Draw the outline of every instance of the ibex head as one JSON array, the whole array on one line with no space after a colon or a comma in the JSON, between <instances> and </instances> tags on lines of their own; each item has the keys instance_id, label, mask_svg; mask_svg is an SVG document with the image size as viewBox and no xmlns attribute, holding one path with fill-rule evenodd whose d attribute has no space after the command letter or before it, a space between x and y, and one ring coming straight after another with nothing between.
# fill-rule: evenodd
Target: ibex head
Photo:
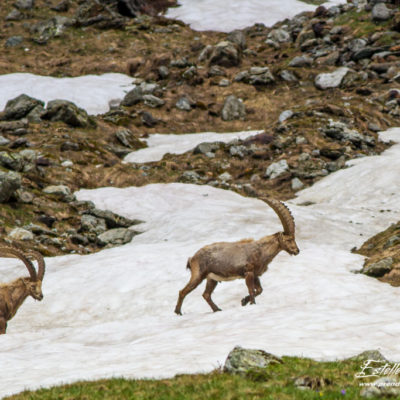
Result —
<instances>
[{"instance_id":1,"label":"ibex head","mask_svg":"<svg viewBox=\"0 0 400 400\"><path fill-rule=\"evenodd\" d=\"M28 294L36 300L40 301L43 299L42 286L42 281L44 276L45 270L45 263L42 255L38 252L31 250L24 252L14 247L0 246L0 255L5 256L17 257L24 263L27 268L31 277L22 279L23 280L27 290ZM35 258L38 264L38 270L37 273L32 262L29 258Z\"/></svg>"},{"instance_id":2,"label":"ibex head","mask_svg":"<svg viewBox=\"0 0 400 400\"><path fill-rule=\"evenodd\" d=\"M278 236L279 242L283 250L292 255L297 255L300 251L295 240L295 226L294 219L290 211L285 204L277 200L269 198L263 197L262 200L266 202L276 213L281 221L284 231L279 233Z\"/></svg>"}]
</instances>

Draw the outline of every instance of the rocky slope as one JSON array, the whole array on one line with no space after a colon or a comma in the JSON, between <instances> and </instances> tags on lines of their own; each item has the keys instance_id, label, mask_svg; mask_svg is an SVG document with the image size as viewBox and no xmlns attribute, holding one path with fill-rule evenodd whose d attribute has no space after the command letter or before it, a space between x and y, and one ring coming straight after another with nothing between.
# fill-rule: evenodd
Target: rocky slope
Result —
<instances>
[{"instance_id":1,"label":"rocky slope","mask_svg":"<svg viewBox=\"0 0 400 400\"><path fill-rule=\"evenodd\" d=\"M1 35L0 73L27 72L57 76L76 76L89 73L122 72L131 76L138 85L105 114L93 117L69 102L51 102L45 106L41 100L23 96L10 100L0 116L0 163L3 183L0 189L3 205L0 214L3 221L1 235L4 240L23 240L47 254L95 251L106 244L98 236L114 226L92 211L91 205L76 203L70 193L82 187L91 188L111 185L120 187L158 182L189 182L231 189L249 196L271 195L283 199L291 198L296 191L343 167L347 159L380 153L386 146L377 140L376 132L398 124L400 97L400 14L395 4L374 2L319 8L313 13L304 13L269 28L259 24L229 34L193 31L181 22L144 14L155 14L160 8L148 9L140 2L82 0L78 1L7 0L0 10L3 27ZM264 130L261 134L243 141L203 144L182 155L166 155L161 161L143 164L124 164L121 159L128 153L146 145L142 139L153 133L181 133L207 131L228 132L249 129ZM17 227L28 231L23 238L11 234ZM140 7L128 12L125 3Z\"/></svg>"}]
</instances>

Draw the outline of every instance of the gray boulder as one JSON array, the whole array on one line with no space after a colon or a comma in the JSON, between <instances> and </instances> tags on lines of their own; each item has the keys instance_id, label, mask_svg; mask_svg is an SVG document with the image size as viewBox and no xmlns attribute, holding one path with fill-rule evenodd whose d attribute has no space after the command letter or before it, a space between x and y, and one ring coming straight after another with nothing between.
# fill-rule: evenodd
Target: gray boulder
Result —
<instances>
[{"instance_id":1,"label":"gray boulder","mask_svg":"<svg viewBox=\"0 0 400 400\"><path fill-rule=\"evenodd\" d=\"M165 101L158 97L150 94L147 94L143 96L143 98L144 104L152 108L157 108L163 106L165 103Z\"/></svg>"},{"instance_id":2,"label":"gray boulder","mask_svg":"<svg viewBox=\"0 0 400 400\"><path fill-rule=\"evenodd\" d=\"M99 244L104 246L109 244L114 245L120 245L124 244L129 243L132 239L138 232L125 228L115 228L106 231L100 234L97 239Z\"/></svg>"},{"instance_id":3,"label":"gray boulder","mask_svg":"<svg viewBox=\"0 0 400 400\"><path fill-rule=\"evenodd\" d=\"M361 397L366 398L370 398L372 399L384 397L385 398L398 398L400 395L400 389L399 382L397 378L398 377L389 376L383 377L376 380L370 385L363 388L360 392Z\"/></svg>"},{"instance_id":4,"label":"gray boulder","mask_svg":"<svg viewBox=\"0 0 400 400\"><path fill-rule=\"evenodd\" d=\"M7 39L5 43L5 47L16 47L23 43L24 38L21 36L12 36Z\"/></svg>"},{"instance_id":5,"label":"gray boulder","mask_svg":"<svg viewBox=\"0 0 400 400\"><path fill-rule=\"evenodd\" d=\"M29 241L34 239L34 234L28 230L22 228L16 227L18 228L14 228L8 235L9 238L14 240Z\"/></svg>"},{"instance_id":6,"label":"gray boulder","mask_svg":"<svg viewBox=\"0 0 400 400\"><path fill-rule=\"evenodd\" d=\"M271 30L267 37L274 42L283 43L291 41L291 38L290 33L285 30L281 28L279 29L275 29Z\"/></svg>"},{"instance_id":7,"label":"gray boulder","mask_svg":"<svg viewBox=\"0 0 400 400\"><path fill-rule=\"evenodd\" d=\"M81 218L81 231L86 232L94 233L97 235L102 233L106 231L107 229L106 223L104 219L93 216L92 215L84 214Z\"/></svg>"},{"instance_id":8,"label":"gray boulder","mask_svg":"<svg viewBox=\"0 0 400 400\"><path fill-rule=\"evenodd\" d=\"M221 143L219 142L204 142L199 144L194 148L193 153L196 154L205 154L212 153L219 149L221 147Z\"/></svg>"},{"instance_id":9,"label":"gray boulder","mask_svg":"<svg viewBox=\"0 0 400 400\"><path fill-rule=\"evenodd\" d=\"M8 201L12 196L21 186L21 177L19 173L11 171L6 173L7 172L0 171L0 203L4 203Z\"/></svg>"},{"instance_id":10,"label":"gray boulder","mask_svg":"<svg viewBox=\"0 0 400 400\"><path fill-rule=\"evenodd\" d=\"M89 127L95 124L93 120L89 117L86 111L80 108L73 103L69 101L65 100L53 100L48 102L46 109L41 118L52 121L60 121L64 122L69 125L75 127Z\"/></svg>"},{"instance_id":11,"label":"gray boulder","mask_svg":"<svg viewBox=\"0 0 400 400\"><path fill-rule=\"evenodd\" d=\"M138 220L133 220L114 213L108 210L102 210L95 208L91 208L88 213L96 217L104 219L106 222L108 230L109 229L123 227L127 228L133 225L139 224L144 221Z\"/></svg>"},{"instance_id":12,"label":"gray boulder","mask_svg":"<svg viewBox=\"0 0 400 400\"><path fill-rule=\"evenodd\" d=\"M390 19L391 17L391 10L387 8L387 6L383 3L377 3L372 9L371 15L373 21L386 21Z\"/></svg>"},{"instance_id":13,"label":"gray boulder","mask_svg":"<svg viewBox=\"0 0 400 400\"><path fill-rule=\"evenodd\" d=\"M45 187L43 190L44 193L56 196L66 201L71 201L75 200L75 198L68 186L62 185L52 185Z\"/></svg>"},{"instance_id":14,"label":"gray boulder","mask_svg":"<svg viewBox=\"0 0 400 400\"><path fill-rule=\"evenodd\" d=\"M35 1L33 0L16 0L13 5L18 9L23 10L29 10L33 8L35 4Z\"/></svg>"},{"instance_id":15,"label":"gray boulder","mask_svg":"<svg viewBox=\"0 0 400 400\"><path fill-rule=\"evenodd\" d=\"M177 108L183 111L191 111L191 105L189 101L186 97L183 97L179 98L175 105L176 107Z\"/></svg>"},{"instance_id":16,"label":"gray boulder","mask_svg":"<svg viewBox=\"0 0 400 400\"><path fill-rule=\"evenodd\" d=\"M275 82L274 76L273 76L268 67L252 67L249 71L249 76L248 83L254 85L267 85L272 83Z\"/></svg>"},{"instance_id":17,"label":"gray boulder","mask_svg":"<svg viewBox=\"0 0 400 400\"><path fill-rule=\"evenodd\" d=\"M270 179L274 179L284 174L289 171L289 166L286 160L284 159L277 162L270 164L266 170L265 174L265 178L266 177Z\"/></svg>"},{"instance_id":18,"label":"gray boulder","mask_svg":"<svg viewBox=\"0 0 400 400\"><path fill-rule=\"evenodd\" d=\"M246 114L245 106L242 100L233 95L231 95L226 98L222 109L221 116L224 121L230 121L243 118L247 115Z\"/></svg>"},{"instance_id":19,"label":"gray boulder","mask_svg":"<svg viewBox=\"0 0 400 400\"><path fill-rule=\"evenodd\" d=\"M387 257L377 262L370 264L363 268L361 272L369 276L376 277L381 277L392 270L393 261L393 257Z\"/></svg>"},{"instance_id":20,"label":"gray boulder","mask_svg":"<svg viewBox=\"0 0 400 400\"><path fill-rule=\"evenodd\" d=\"M246 48L246 39L245 35L242 31L238 30L237 30L230 32L227 37L227 41L229 41L237 45L243 50Z\"/></svg>"},{"instance_id":21,"label":"gray boulder","mask_svg":"<svg viewBox=\"0 0 400 400\"><path fill-rule=\"evenodd\" d=\"M25 94L22 94L17 97L11 100L7 101L4 111L4 119L9 120L16 120L20 119L24 117L34 108L39 105L44 107L44 102L40 100L31 97Z\"/></svg>"},{"instance_id":22,"label":"gray boulder","mask_svg":"<svg viewBox=\"0 0 400 400\"><path fill-rule=\"evenodd\" d=\"M33 33L32 40L35 42L42 45L46 44L49 40L55 37L60 37L70 25L71 27L76 21L70 18L62 16L57 16L44 21L39 22L31 28Z\"/></svg>"},{"instance_id":23,"label":"gray boulder","mask_svg":"<svg viewBox=\"0 0 400 400\"><path fill-rule=\"evenodd\" d=\"M228 67L239 66L241 59L241 53L237 45L229 41L222 41L213 47L210 57L210 62L209 60L210 65L219 65L224 67Z\"/></svg>"},{"instance_id":24,"label":"gray boulder","mask_svg":"<svg viewBox=\"0 0 400 400\"><path fill-rule=\"evenodd\" d=\"M336 88L340 86L342 82L342 81L346 75L350 70L346 67L341 67L331 73L322 73L317 75L315 79L315 85L318 89L325 90L331 88Z\"/></svg>"},{"instance_id":25,"label":"gray boulder","mask_svg":"<svg viewBox=\"0 0 400 400\"><path fill-rule=\"evenodd\" d=\"M275 356L262 350L249 349L245 349L237 345L229 354L226 360L224 367L224 372L235 374L244 375L248 372L252 370L261 368L265 368L272 364L279 364L283 361L278 357Z\"/></svg>"},{"instance_id":26,"label":"gray boulder","mask_svg":"<svg viewBox=\"0 0 400 400\"><path fill-rule=\"evenodd\" d=\"M310 57L306 55L301 55L303 56L297 56L292 59L289 63L289 66L292 67L304 67L311 66L313 62L313 59Z\"/></svg>"}]
</instances>

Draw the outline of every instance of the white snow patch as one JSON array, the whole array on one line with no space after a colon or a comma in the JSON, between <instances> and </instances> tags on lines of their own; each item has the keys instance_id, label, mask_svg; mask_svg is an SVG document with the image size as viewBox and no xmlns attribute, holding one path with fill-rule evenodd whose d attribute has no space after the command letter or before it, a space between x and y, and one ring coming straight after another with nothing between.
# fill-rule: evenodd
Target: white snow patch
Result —
<instances>
[{"instance_id":1,"label":"white snow patch","mask_svg":"<svg viewBox=\"0 0 400 400\"><path fill-rule=\"evenodd\" d=\"M128 162L139 163L157 161L161 160L166 153L177 154L182 154L190 150L191 150L199 144L205 142L214 142L218 141L227 143L235 139L244 139L262 132L263 131L241 131L243 132L225 133L218 133L210 132L191 134L182 134L178 135L172 134L152 134L145 140L148 146L147 148L141 149L131 153L125 157L124 161Z\"/></svg>"},{"instance_id":2,"label":"white snow patch","mask_svg":"<svg viewBox=\"0 0 400 400\"><path fill-rule=\"evenodd\" d=\"M88 113L93 115L105 113L109 110L109 103L112 99L121 101L125 94L134 87L134 78L118 73L109 73L101 75L89 75L77 77L59 78L35 75L28 73L14 73L10 74L0 75L0 110L3 110L8 100L10 100L22 94L25 94L43 101L46 103L51 100L60 99L71 101L81 108L85 109Z\"/></svg>"},{"instance_id":3,"label":"white snow patch","mask_svg":"<svg viewBox=\"0 0 400 400\"><path fill-rule=\"evenodd\" d=\"M182 318L173 313L178 291L188 282L189 274L185 267L187 258L203 245L217 241L231 241L248 237L258 238L282 229L273 211L263 201L242 197L235 193L206 186L178 184L157 184L138 188L83 190L77 193L77 198L94 201L98 207L147 221L139 227L144 231L129 244L87 256L67 256L47 259L48 268L44 281L44 300L39 304L28 298L9 325L7 335L1 336L0 355L1 364L0 397L23 390L78 380L114 376L137 377L165 377L180 373L206 372L224 363L227 354L236 345L263 349L278 355L297 355L326 360L347 357L368 349L380 349L389 359L400 360L400 323L397 319L400 290L375 279L349 272L362 266L363 258L350 252L351 248L400 218L400 127L385 133L385 139L396 140L396 144L380 156L363 158L350 163L351 167L332 174L300 193L297 199L288 202L297 223L297 240L302 253L295 257L281 253L274 259L262 280L264 291L254 306L241 307L240 300L247 293L243 280L219 284L213 298L224 311L214 314L201 296L204 283L185 299ZM0 259L0 281L6 281L23 273L23 269L16 260ZM300 206L306 201L314 201L314 205Z\"/></svg>"},{"instance_id":4,"label":"white snow patch","mask_svg":"<svg viewBox=\"0 0 400 400\"><path fill-rule=\"evenodd\" d=\"M271 26L277 22L287 18L291 18L302 12L315 10L316 6L312 5L296 0L262 0L232 0L228 3L224 1L208 0L179 0L179 6L169 9L166 14L167 17L181 20L190 25L193 29L201 31L208 30L227 32L237 29L242 29L253 25L256 23L262 23L267 26ZM334 0L329 2L325 3L326 7L346 2L343 0Z\"/></svg>"}]
</instances>

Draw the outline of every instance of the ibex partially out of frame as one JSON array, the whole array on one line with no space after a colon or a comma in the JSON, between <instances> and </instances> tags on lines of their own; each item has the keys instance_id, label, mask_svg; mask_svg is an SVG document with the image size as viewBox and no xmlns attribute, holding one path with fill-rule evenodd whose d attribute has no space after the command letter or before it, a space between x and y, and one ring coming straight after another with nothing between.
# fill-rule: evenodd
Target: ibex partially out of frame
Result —
<instances>
[{"instance_id":1,"label":"ibex partially out of frame","mask_svg":"<svg viewBox=\"0 0 400 400\"><path fill-rule=\"evenodd\" d=\"M262 238L258 240L247 239L236 242L218 242L204 247L197 251L193 257L189 258L187 268L191 270L191 277L187 285L180 291L175 310L176 314L181 315L181 309L183 301L187 294L194 290L206 278L207 282L203 296L214 312L220 311L219 307L212 301L211 296L218 282L244 278L248 289L249 295L240 300L243 307L248 303L255 304L255 297L262 293L262 289L259 278L263 273L267 271L268 265L280 251L284 250L292 255L296 255L300 252L295 240L295 225L294 220L289 210L282 202L267 198L262 198L277 214L283 226L283 231Z\"/></svg>"},{"instance_id":2,"label":"ibex partially out of frame","mask_svg":"<svg viewBox=\"0 0 400 400\"><path fill-rule=\"evenodd\" d=\"M13 247L4 246L0 246L0 256L7 257L15 257L20 259L25 265L29 271L30 277L19 278L8 284L0 284L0 334L6 334L7 322L13 318L19 308L28 296L32 296L34 299L39 301L43 299L43 295L41 286L45 270L45 263L41 254L35 251L30 251L24 252ZM28 257L36 259L38 263L38 271L37 273L32 262Z\"/></svg>"}]
</instances>

